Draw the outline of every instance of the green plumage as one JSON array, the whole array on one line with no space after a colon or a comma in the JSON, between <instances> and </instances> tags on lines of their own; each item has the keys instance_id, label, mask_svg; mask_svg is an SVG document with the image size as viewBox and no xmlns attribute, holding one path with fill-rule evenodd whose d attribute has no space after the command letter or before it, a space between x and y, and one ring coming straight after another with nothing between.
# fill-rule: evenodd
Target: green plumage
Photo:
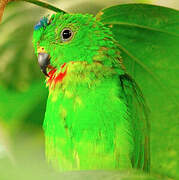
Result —
<instances>
[{"instance_id":1,"label":"green plumage","mask_svg":"<svg viewBox=\"0 0 179 180\"><path fill-rule=\"evenodd\" d=\"M34 30L34 45L37 55L39 47L43 47L45 51L50 55L50 63L56 70L53 74L49 73L50 77L47 77L47 85L49 88L49 94L44 123L47 158L53 165L61 170L113 169L139 168L149 171L149 127L146 115L145 103L141 93L135 82L126 73L122 63L118 46L109 27L105 27L101 22L91 15L71 14L59 14L61 13L52 16L50 21ZM73 37L68 41L63 41L61 33L65 27L73 31Z\"/></svg>"}]
</instances>

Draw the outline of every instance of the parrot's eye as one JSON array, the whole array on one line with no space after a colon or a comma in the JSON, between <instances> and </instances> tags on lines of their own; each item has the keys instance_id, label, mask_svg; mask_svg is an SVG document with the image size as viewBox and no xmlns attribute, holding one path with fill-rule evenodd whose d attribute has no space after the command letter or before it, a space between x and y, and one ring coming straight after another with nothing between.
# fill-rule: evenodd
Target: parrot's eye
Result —
<instances>
[{"instance_id":1,"label":"parrot's eye","mask_svg":"<svg viewBox=\"0 0 179 180\"><path fill-rule=\"evenodd\" d=\"M72 38L73 34L72 30L67 28L66 28L62 30L61 34L61 38L63 42L68 41Z\"/></svg>"}]
</instances>

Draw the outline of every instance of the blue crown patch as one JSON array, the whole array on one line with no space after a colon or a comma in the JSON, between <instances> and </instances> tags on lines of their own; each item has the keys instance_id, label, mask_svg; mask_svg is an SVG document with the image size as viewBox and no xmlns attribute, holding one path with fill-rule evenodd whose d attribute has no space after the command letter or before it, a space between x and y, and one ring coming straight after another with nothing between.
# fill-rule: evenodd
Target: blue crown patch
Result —
<instances>
[{"instance_id":1,"label":"blue crown patch","mask_svg":"<svg viewBox=\"0 0 179 180\"><path fill-rule=\"evenodd\" d=\"M41 27L45 28L48 24L48 18L46 17L44 17L41 19L40 20L34 27L34 30L37 30L41 28Z\"/></svg>"}]
</instances>

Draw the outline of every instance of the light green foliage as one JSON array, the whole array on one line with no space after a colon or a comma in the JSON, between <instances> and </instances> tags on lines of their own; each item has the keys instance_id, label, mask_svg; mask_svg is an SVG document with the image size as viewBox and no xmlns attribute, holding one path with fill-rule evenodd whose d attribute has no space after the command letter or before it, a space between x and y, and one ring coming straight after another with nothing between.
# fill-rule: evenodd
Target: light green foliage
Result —
<instances>
[{"instance_id":1,"label":"light green foliage","mask_svg":"<svg viewBox=\"0 0 179 180\"><path fill-rule=\"evenodd\" d=\"M0 118L4 121L5 124L9 124L10 126L8 127L12 130L16 130L16 126L24 126L24 125L23 119L27 119L26 124L29 123L30 123L29 117L30 115L28 111L30 106L32 112L36 110L38 104L42 105L42 108L44 108L44 106L42 102L41 101L46 99L45 97L41 97L43 98L41 99L38 98L43 94L46 94L46 90L43 88L43 84L38 81L32 85L25 91L20 93L12 90L8 90L1 87L0 89L1 93L1 96L0 109L4 109L2 110L4 111L1 110L1 114ZM34 122L38 123L38 119L35 119L34 117ZM7 106L9 108L3 108ZM22 104L22 100L23 102L23 107ZM15 120L18 119L18 121ZM8 98L8 102L7 100Z\"/></svg>"},{"instance_id":2,"label":"light green foliage","mask_svg":"<svg viewBox=\"0 0 179 180\"><path fill-rule=\"evenodd\" d=\"M33 51L32 42L33 27L36 22L38 18L39 13L44 13L44 11L39 8L33 8L29 5L29 9L24 10L24 5L21 3L13 3L8 6L5 10L4 18L0 26L0 60L0 92L1 96L0 101L0 121L8 128L7 132L13 134L15 133L20 134L25 131L29 131L37 128L40 129L41 124L43 120L46 101L47 95L47 91L43 85L44 83L42 79L43 77L37 65L36 58ZM24 21L24 16L26 17L26 21Z\"/></svg>"}]
</instances>

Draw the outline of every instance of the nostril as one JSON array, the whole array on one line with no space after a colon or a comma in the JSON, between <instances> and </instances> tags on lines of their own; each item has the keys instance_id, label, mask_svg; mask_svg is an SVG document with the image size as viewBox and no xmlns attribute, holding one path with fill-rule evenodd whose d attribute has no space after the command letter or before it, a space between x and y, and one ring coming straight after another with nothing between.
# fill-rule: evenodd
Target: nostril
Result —
<instances>
[{"instance_id":1,"label":"nostril","mask_svg":"<svg viewBox=\"0 0 179 180\"><path fill-rule=\"evenodd\" d=\"M44 47L38 47L37 50L38 53L46 53Z\"/></svg>"}]
</instances>

